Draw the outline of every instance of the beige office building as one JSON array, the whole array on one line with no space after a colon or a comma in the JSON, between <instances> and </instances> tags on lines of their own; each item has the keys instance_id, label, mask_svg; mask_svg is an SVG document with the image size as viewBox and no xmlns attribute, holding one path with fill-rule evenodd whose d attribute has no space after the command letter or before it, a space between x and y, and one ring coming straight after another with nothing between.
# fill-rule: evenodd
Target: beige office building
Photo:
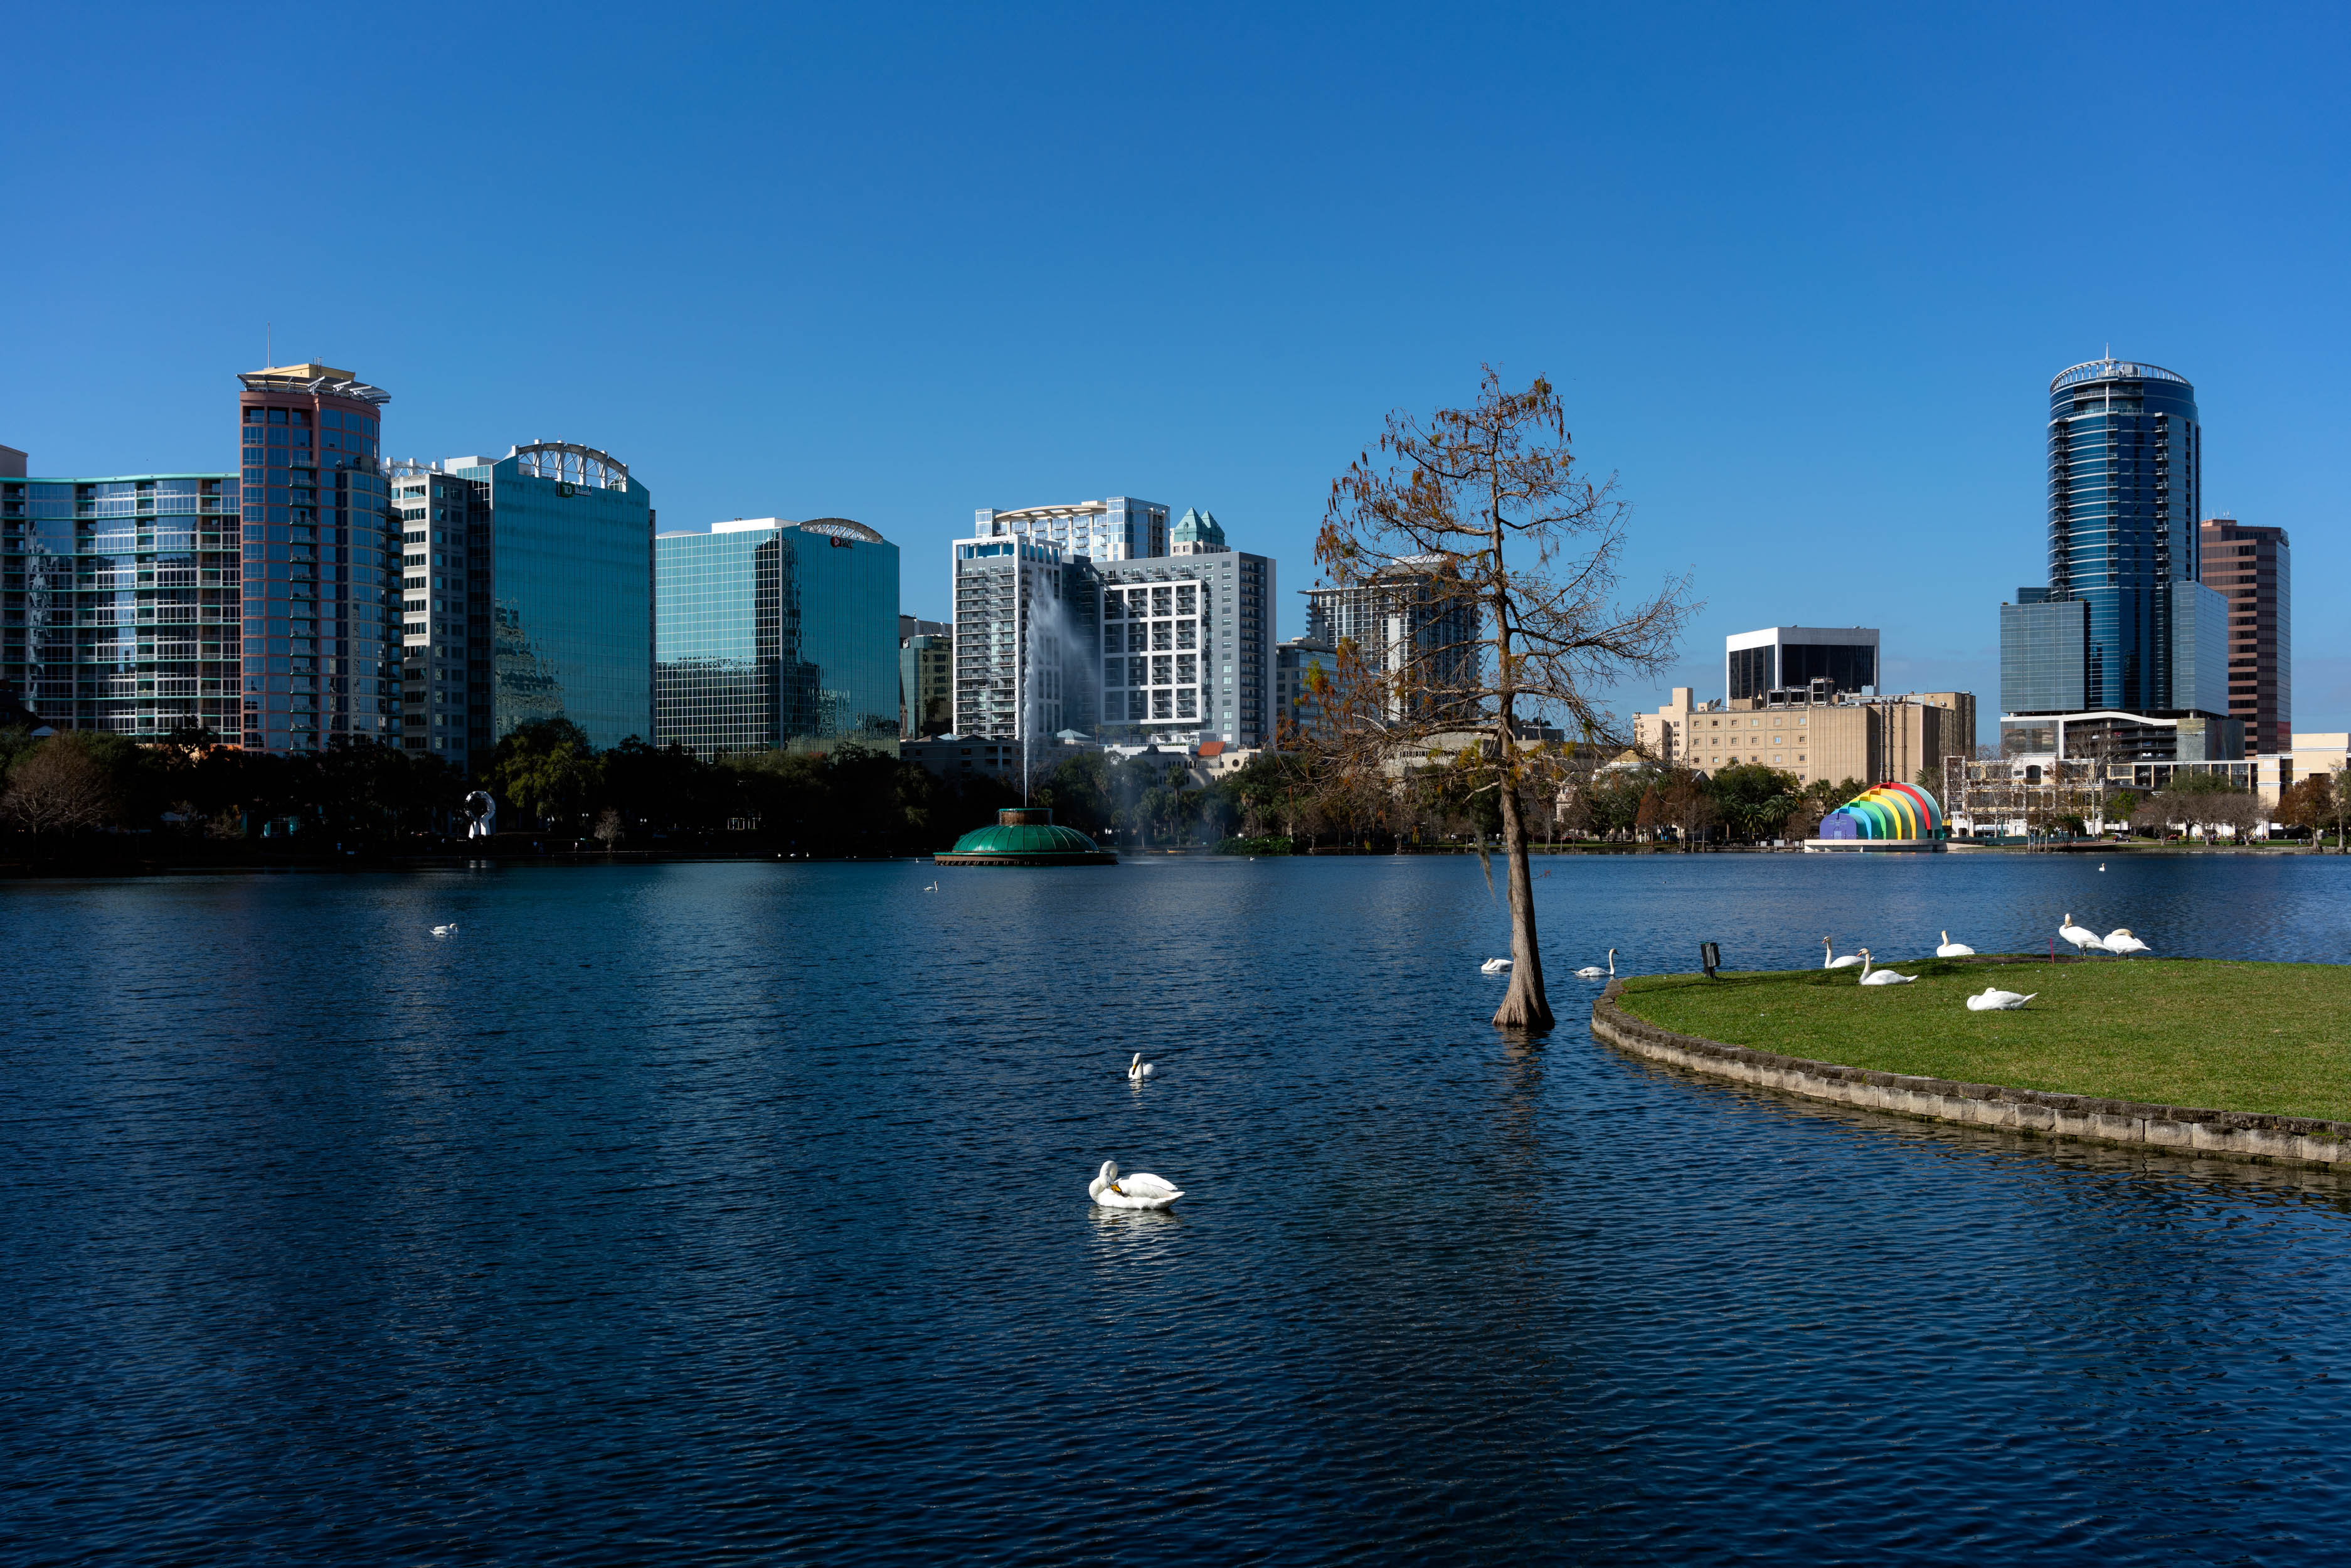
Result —
<instances>
[{"instance_id":1,"label":"beige office building","mask_svg":"<svg viewBox=\"0 0 2351 1568\"><path fill-rule=\"evenodd\" d=\"M1692 688L1674 688L1671 702L1653 713L1635 716L1635 741L1644 756L1708 774L1727 767L1759 763L1793 774L1802 781L1913 781L1922 768L1940 773L1946 755L1972 755L1976 699L1968 693L1923 693L1866 697L1844 693L1782 694L1796 700L1774 702L1761 697L1698 704Z\"/></svg>"}]
</instances>

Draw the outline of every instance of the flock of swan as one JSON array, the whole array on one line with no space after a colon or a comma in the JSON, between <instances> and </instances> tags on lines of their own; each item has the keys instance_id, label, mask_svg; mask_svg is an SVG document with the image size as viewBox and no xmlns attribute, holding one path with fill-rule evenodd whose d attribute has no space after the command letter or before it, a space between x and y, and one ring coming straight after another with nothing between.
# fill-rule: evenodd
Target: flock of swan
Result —
<instances>
[{"instance_id":1,"label":"flock of swan","mask_svg":"<svg viewBox=\"0 0 2351 1568\"><path fill-rule=\"evenodd\" d=\"M1088 1189L1091 1199L1101 1207L1119 1209L1165 1209L1185 1195L1170 1182L1145 1172L1121 1177L1115 1162L1105 1160ZM2150 946L2122 926L2103 936L2076 925L2067 911L2056 934L2081 956L2094 950L2121 956L2151 951ZM1914 983L1918 977L1876 967L1871 950L1864 946L1844 956L1835 954L1834 938L1823 936L1823 970L1860 969L1859 985L1873 988ZM1966 1009L1974 1012L2017 1010L2036 998L2039 993L2019 993L1990 986L1983 992L1965 997ZM1614 977L1616 948L1607 949L1605 967L1591 964L1572 972L1576 978L1593 981ZM1934 955L1940 959L1976 956L1973 946L1952 941L1946 928ZM1134 1053L1127 1070L1128 1081L1139 1084L1152 1076L1155 1067ZM1489 976L1509 974L1512 959L1494 956L1480 964L1480 973ZM435 928L436 936L455 931L453 925Z\"/></svg>"}]
</instances>

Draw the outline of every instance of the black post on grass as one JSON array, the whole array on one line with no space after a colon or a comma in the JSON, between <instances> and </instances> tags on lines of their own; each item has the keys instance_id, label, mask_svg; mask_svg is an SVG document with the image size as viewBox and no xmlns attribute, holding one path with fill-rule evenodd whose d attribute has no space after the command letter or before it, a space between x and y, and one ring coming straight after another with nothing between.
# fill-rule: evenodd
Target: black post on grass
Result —
<instances>
[{"instance_id":1,"label":"black post on grass","mask_svg":"<svg viewBox=\"0 0 2351 1568\"><path fill-rule=\"evenodd\" d=\"M1709 941L1700 944L1701 967L1704 973L1709 979L1714 978L1720 961L1718 943Z\"/></svg>"}]
</instances>

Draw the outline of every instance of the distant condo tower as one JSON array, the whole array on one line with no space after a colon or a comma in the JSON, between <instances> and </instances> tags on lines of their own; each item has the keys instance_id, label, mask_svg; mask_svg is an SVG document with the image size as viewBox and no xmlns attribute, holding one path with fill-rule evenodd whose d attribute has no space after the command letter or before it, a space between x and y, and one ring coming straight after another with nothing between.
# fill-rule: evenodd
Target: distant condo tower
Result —
<instances>
[{"instance_id":1,"label":"distant condo tower","mask_svg":"<svg viewBox=\"0 0 2351 1568\"><path fill-rule=\"evenodd\" d=\"M319 751L340 740L396 744L400 723L397 605L397 538L390 534L380 453L380 413L389 395L344 371L308 361L240 374L239 414L242 462L243 745L277 753Z\"/></svg>"}]
</instances>

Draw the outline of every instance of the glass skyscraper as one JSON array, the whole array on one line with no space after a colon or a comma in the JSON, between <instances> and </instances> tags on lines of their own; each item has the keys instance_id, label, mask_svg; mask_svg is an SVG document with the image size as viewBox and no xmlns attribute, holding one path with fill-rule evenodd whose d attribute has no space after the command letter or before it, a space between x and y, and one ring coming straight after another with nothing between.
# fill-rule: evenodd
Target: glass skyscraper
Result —
<instances>
[{"instance_id":1,"label":"glass skyscraper","mask_svg":"<svg viewBox=\"0 0 2351 1568\"><path fill-rule=\"evenodd\" d=\"M2201 434L2193 387L2185 378L2161 367L2109 358L2074 366L2052 380L2048 424L2048 580L2045 588L2025 589L2003 612L2003 707L2010 712L2057 711L2075 707L2147 714L2207 710L2210 681L2197 653L2210 641L2210 618L2225 618L2225 606L2199 584L2196 530L2200 516ZM2073 667L2077 640L2081 668Z\"/></svg>"},{"instance_id":2,"label":"glass skyscraper","mask_svg":"<svg viewBox=\"0 0 2351 1568\"><path fill-rule=\"evenodd\" d=\"M842 517L798 522L767 518L718 523L710 532L664 533L655 538L655 742L681 745L706 759L732 752L855 743L893 751L900 731L899 554L897 547L869 528Z\"/></svg>"},{"instance_id":3,"label":"glass skyscraper","mask_svg":"<svg viewBox=\"0 0 2351 1568\"><path fill-rule=\"evenodd\" d=\"M153 740L182 727L200 727L234 743L245 734L241 695L239 481L233 474L71 478L0 476L0 684L49 725Z\"/></svg>"},{"instance_id":4,"label":"glass skyscraper","mask_svg":"<svg viewBox=\"0 0 2351 1568\"><path fill-rule=\"evenodd\" d=\"M345 371L308 362L242 374L239 415L243 473L243 745L278 752L317 750L335 739L389 741L398 730L396 624L390 622L396 559L389 538L378 419L388 394Z\"/></svg>"},{"instance_id":5,"label":"glass skyscraper","mask_svg":"<svg viewBox=\"0 0 2351 1568\"><path fill-rule=\"evenodd\" d=\"M537 441L497 458L476 455L392 465L392 504L402 533L406 747L442 752L455 763L479 765L500 738L525 723L559 717L575 722L599 749L653 735L653 510L648 491L611 454L569 443Z\"/></svg>"}]
</instances>

